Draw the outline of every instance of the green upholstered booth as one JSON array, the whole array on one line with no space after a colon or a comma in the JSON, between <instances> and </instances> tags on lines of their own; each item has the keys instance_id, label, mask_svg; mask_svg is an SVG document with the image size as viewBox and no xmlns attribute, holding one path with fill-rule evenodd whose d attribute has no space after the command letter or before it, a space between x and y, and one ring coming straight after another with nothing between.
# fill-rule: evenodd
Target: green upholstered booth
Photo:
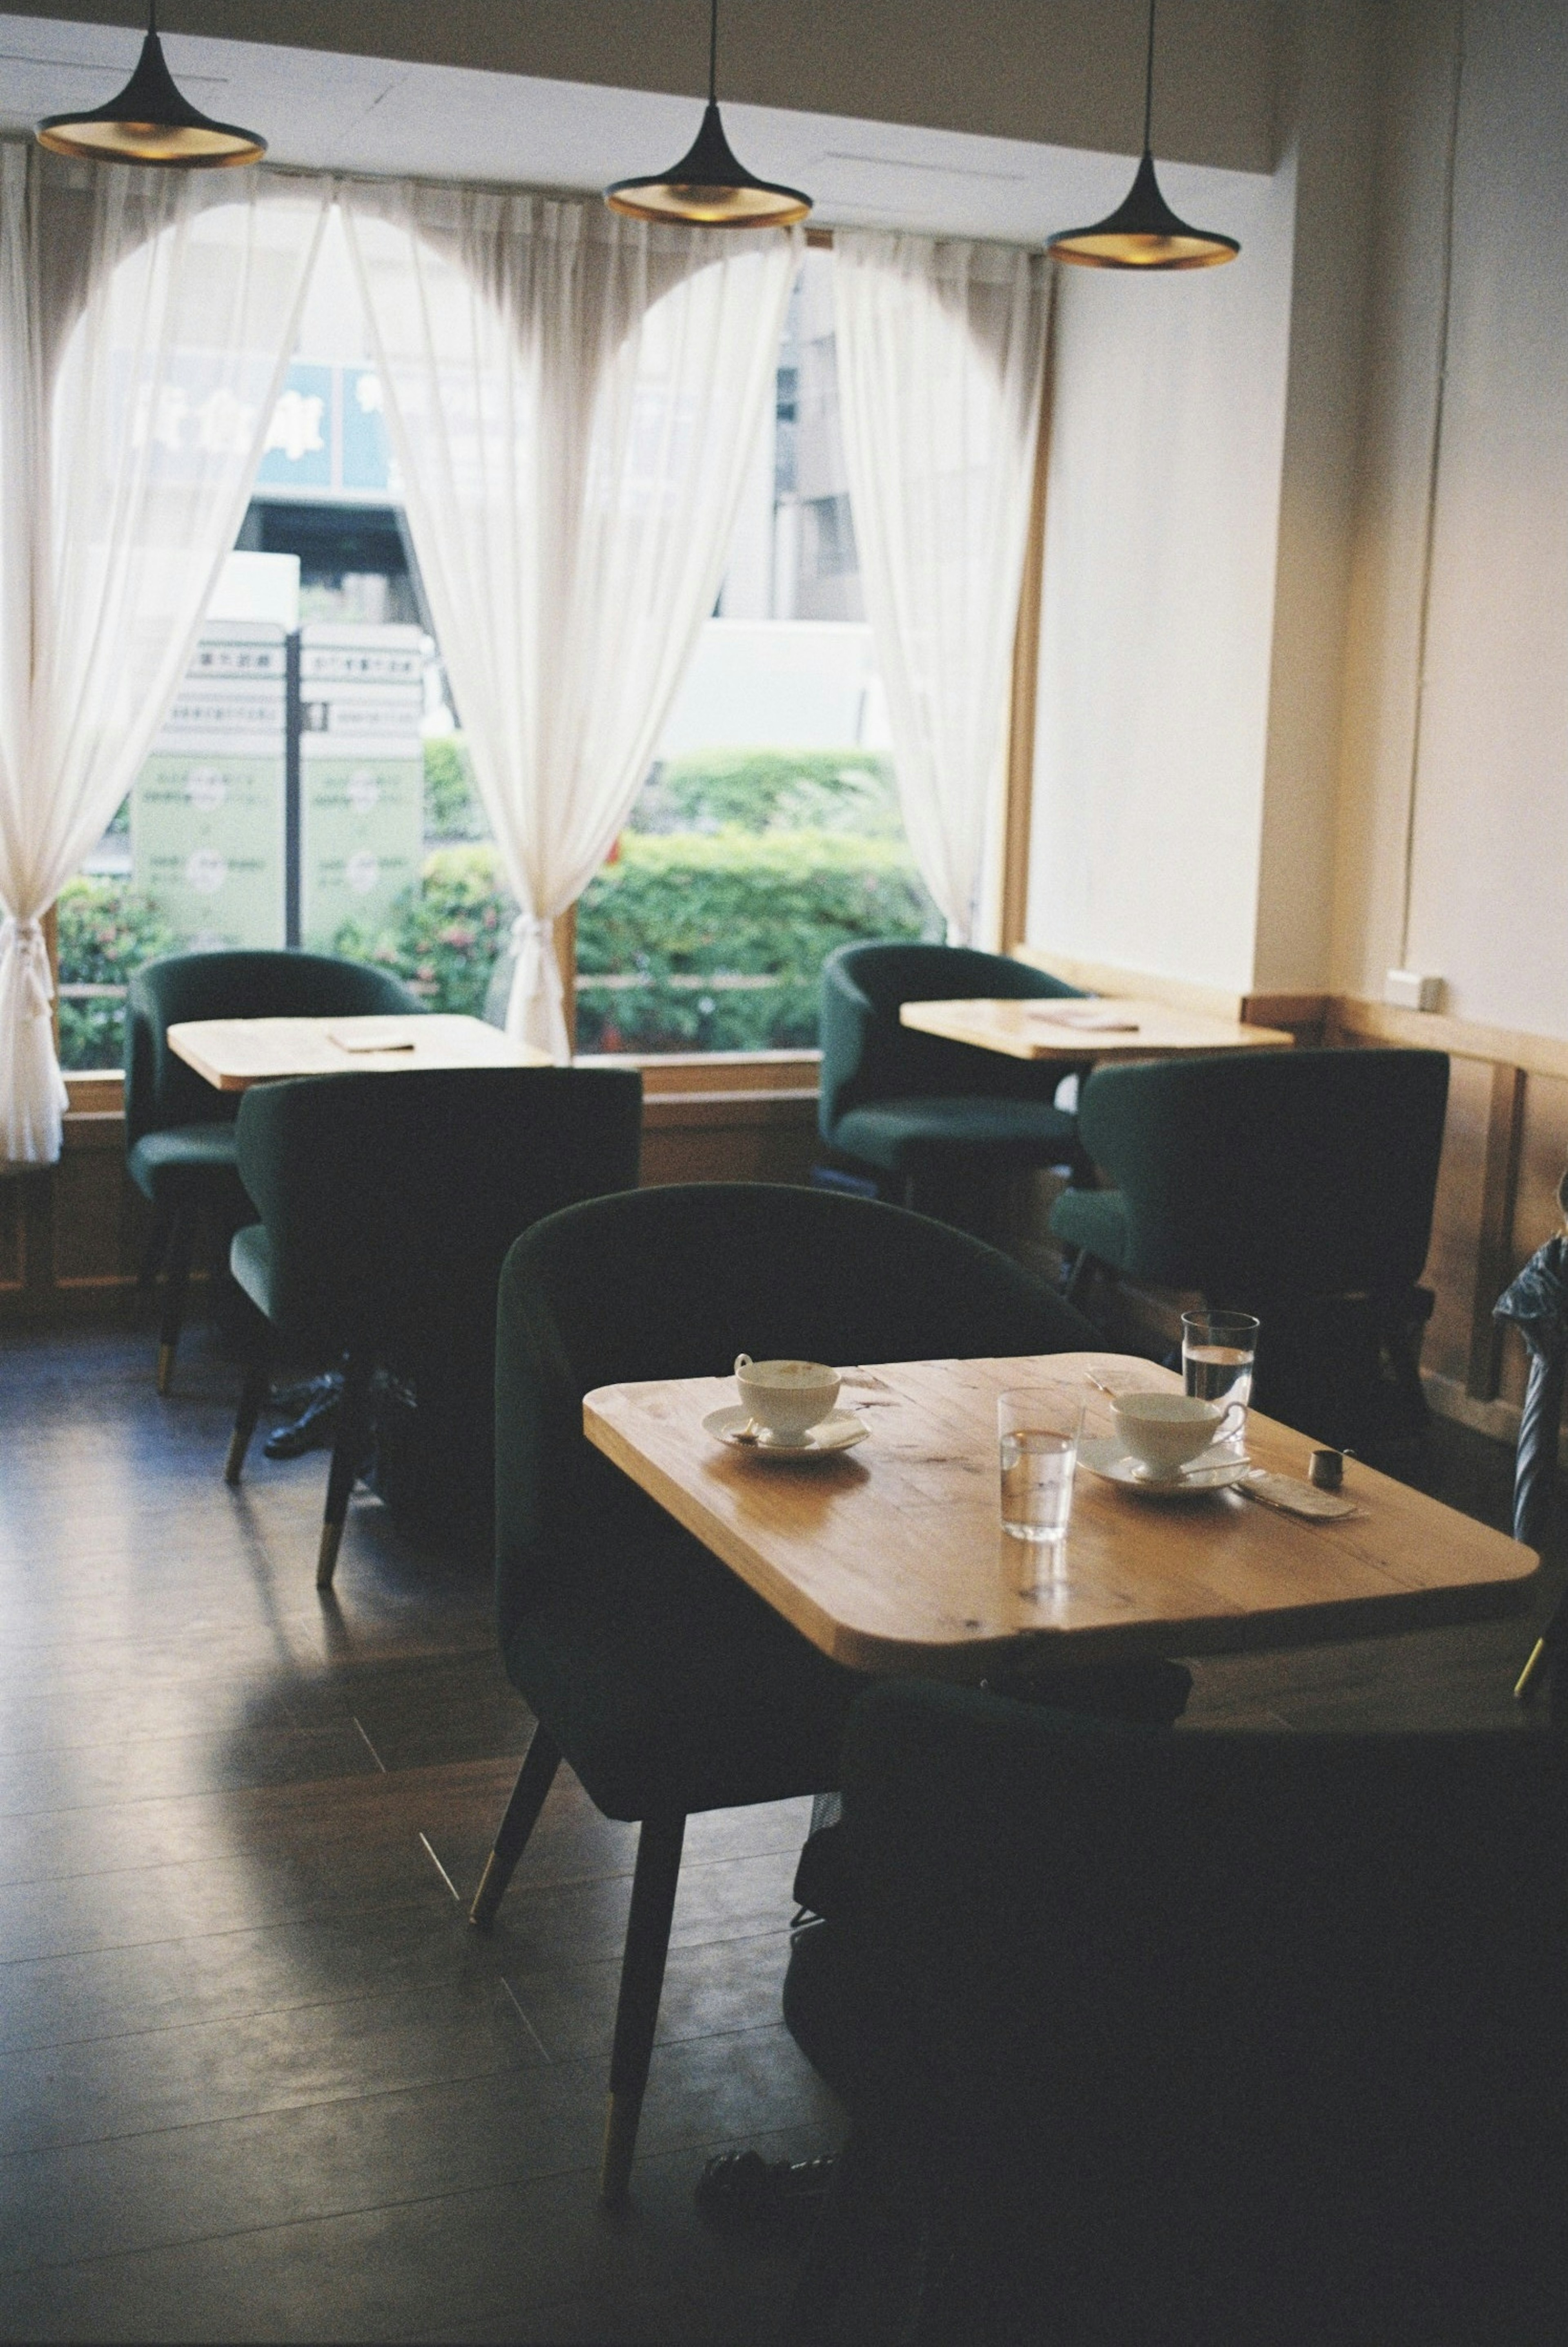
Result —
<instances>
[{"instance_id":1,"label":"green upholstered booth","mask_svg":"<svg viewBox=\"0 0 1568 2347\"><path fill-rule=\"evenodd\" d=\"M1112 1186L1066 1192L1052 1207L1051 1231L1079 1251L1072 1294L1094 1264L1135 1281L1202 1294L1212 1307L1253 1311L1263 1320L1254 1397L1260 1408L1327 1440L1360 1440L1425 1420L1418 1369L1420 1333L1432 1299L1418 1286L1429 1245L1450 1076L1447 1056L1419 1050L1306 1050L1195 1056L1098 1069L1084 1086L1078 1113L1081 1145Z\"/></svg>"},{"instance_id":2,"label":"green upholstered booth","mask_svg":"<svg viewBox=\"0 0 1568 2347\"><path fill-rule=\"evenodd\" d=\"M909 1681L876 1687L851 1713L843 1750L843 1821L796 1886L827 1914L796 1933L784 1994L791 2030L849 2106L852 2132L804 2271L789 2334L796 2347L897 2340L901 2347L1465 2347L1562 2339L1568 2312L1568 1752L1560 1737L1492 1733L1165 1735L1102 1728L967 1690Z\"/></svg>"},{"instance_id":3,"label":"green upholstered booth","mask_svg":"<svg viewBox=\"0 0 1568 2347\"><path fill-rule=\"evenodd\" d=\"M450 1478L453 1511L487 1526L493 1483L495 1299L502 1259L518 1235L566 1204L636 1184L641 1148L641 1076L634 1069L486 1069L357 1073L258 1085L244 1096L237 1125L238 1170L262 1218L235 1234L231 1259L234 1277L260 1315L225 1471L237 1483L267 1389L273 1338L312 1358L343 1357L343 1385L318 1563L318 1586L331 1583L353 1483L365 1458L371 1377L379 1364L410 1375L453 1430L463 1454Z\"/></svg>"},{"instance_id":4,"label":"green upholstered booth","mask_svg":"<svg viewBox=\"0 0 1568 2347\"><path fill-rule=\"evenodd\" d=\"M125 1015L125 1120L128 1173L154 1211L138 1285L149 1293L168 1261L158 1368L159 1392L169 1390L181 1324L191 1255L204 1212L224 1240L253 1211L235 1170L234 1122L241 1095L218 1092L169 1049L166 1031L171 1024L210 1019L291 1016L312 1017L420 1013L424 1007L397 979L384 971L331 957L291 951L188 952L148 963L130 980Z\"/></svg>"},{"instance_id":5,"label":"green upholstered booth","mask_svg":"<svg viewBox=\"0 0 1568 2347\"><path fill-rule=\"evenodd\" d=\"M625 2192L653 2036L686 1815L832 1789L837 1782L841 1723L862 1679L826 1658L586 1441L580 1412L584 1393L613 1382L728 1374L739 1350L845 1364L958 1355L1049 1354L1089 1344L1089 1326L1014 1263L968 1235L893 1206L831 1193L764 1184L660 1187L571 1209L534 1226L510 1253L501 1281L496 1368L497 1624L507 1672L539 1722L472 1909L476 1924L489 1924L563 1757L606 1815L642 1821L615 2039L603 2189L611 2201Z\"/></svg>"},{"instance_id":6,"label":"green upholstered booth","mask_svg":"<svg viewBox=\"0 0 1568 2347\"><path fill-rule=\"evenodd\" d=\"M1042 999L1077 996L1080 990L1020 962L970 948L917 943L879 942L845 946L828 956L822 969L819 1023L822 1053L818 1120L824 1141L893 1191L903 1202L966 1224L984 1216L987 1184L999 1170L1076 1162L1074 1115L1053 1103L1066 1070L1035 1065L904 1028L897 1014L903 1002L968 998Z\"/></svg>"}]
</instances>

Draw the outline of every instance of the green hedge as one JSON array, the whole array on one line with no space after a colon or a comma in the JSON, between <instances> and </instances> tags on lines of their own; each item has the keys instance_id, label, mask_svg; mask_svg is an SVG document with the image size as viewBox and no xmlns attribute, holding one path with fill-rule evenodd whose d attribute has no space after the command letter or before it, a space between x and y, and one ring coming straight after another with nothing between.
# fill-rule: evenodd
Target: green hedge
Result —
<instances>
[{"instance_id":1,"label":"green hedge","mask_svg":"<svg viewBox=\"0 0 1568 2347\"><path fill-rule=\"evenodd\" d=\"M742 747L702 751L662 761L654 766L629 817L628 829L639 833L838 831L897 840L903 837L892 759L886 753L858 750L785 750ZM430 845L487 840L488 826L474 784L472 763L463 734L427 738L424 746L425 838Z\"/></svg>"},{"instance_id":2,"label":"green hedge","mask_svg":"<svg viewBox=\"0 0 1568 2347\"><path fill-rule=\"evenodd\" d=\"M710 835L623 835L617 860L598 874L579 905L579 1048L652 1051L748 1050L815 1044L819 970L828 951L857 938L919 937L929 928L932 911L907 846L900 841L804 829L751 833L728 828ZM588 983L596 973L635 973L650 982L639 989L597 989ZM767 977L777 982L757 989L680 985L682 979Z\"/></svg>"},{"instance_id":3,"label":"green hedge","mask_svg":"<svg viewBox=\"0 0 1568 2347\"><path fill-rule=\"evenodd\" d=\"M781 1048L815 1042L817 977L827 951L857 938L934 935L936 917L903 842L824 832L746 833L730 829L710 834L623 834L616 859L595 876L578 907L579 1045L581 1050L685 1051ZM380 931L345 926L335 949L389 968L423 989L434 1008L480 1012L516 908L501 884L496 851L478 846L436 849L427 859L419 893L405 895ZM591 986L594 975L639 977L637 988ZM757 987L703 986L702 979L771 979Z\"/></svg>"},{"instance_id":4,"label":"green hedge","mask_svg":"<svg viewBox=\"0 0 1568 2347\"><path fill-rule=\"evenodd\" d=\"M427 737L424 743L424 825L426 840L482 840L488 836L488 825L475 788L470 757L462 734Z\"/></svg>"},{"instance_id":5,"label":"green hedge","mask_svg":"<svg viewBox=\"0 0 1568 2347\"><path fill-rule=\"evenodd\" d=\"M506 944L517 907L503 886L497 853L488 844L439 847L426 856L419 891L407 890L395 902L388 922L375 930L350 921L333 940L335 952L388 969L417 988L435 1010L481 1016L496 957Z\"/></svg>"},{"instance_id":6,"label":"green hedge","mask_svg":"<svg viewBox=\"0 0 1568 2347\"><path fill-rule=\"evenodd\" d=\"M59 983L123 987L143 962L177 949L179 941L149 900L121 879L80 875L67 883L58 900ZM73 1000L62 992L59 1004L61 1063L71 1071L113 1068L123 1063L124 997L101 997Z\"/></svg>"},{"instance_id":7,"label":"green hedge","mask_svg":"<svg viewBox=\"0 0 1568 2347\"><path fill-rule=\"evenodd\" d=\"M886 753L856 750L778 750L743 747L704 751L666 760L655 767L639 796L628 829L638 833L790 832L835 831L901 841L903 835L892 760Z\"/></svg>"},{"instance_id":8,"label":"green hedge","mask_svg":"<svg viewBox=\"0 0 1568 2347\"><path fill-rule=\"evenodd\" d=\"M577 908L579 975L638 979L637 986L581 985L578 999L579 1048L651 1051L782 1048L815 1042L818 971L832 948L855 938L936 936L941 928L901 834L891 762L878 752L711 750L664 763L650 779L612 861L592 881ZM426 831L443 841L427 855L418 891L408 891L379 928L346 924L334 941L336 951L390 969L414 983L434 1008L480 1015L515 913L475 796L466 744L456 735L425 744ZM151 903L121 880L80 876L60 897L61 980L121 986L140 962L179 947ZM73 1069L118 1065L122 1052L123 1003L110 997L61 1002L63 1064Z\"/></svg>"}]
</instances>

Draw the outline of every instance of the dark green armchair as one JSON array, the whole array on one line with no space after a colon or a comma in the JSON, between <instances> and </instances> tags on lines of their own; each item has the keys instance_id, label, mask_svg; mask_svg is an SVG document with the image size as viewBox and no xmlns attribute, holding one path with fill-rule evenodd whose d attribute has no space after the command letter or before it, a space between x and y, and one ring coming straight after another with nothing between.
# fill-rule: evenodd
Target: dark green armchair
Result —
<instances>
[{"instance_id":1,"label":"dark green armchair","mask_svg":"<svg viewBox=\"0 0 1568 2347\"><path fill-rule=\"evenodd\" d=\"M267 1390L273 1342L313 1358L343 1356L343 1381L317 1568L317 1586L331 1584L353 1485L368 1450L370 1383L378 1365L414 1369L418 1388L442 1412L464 1448L454 1510L487 1523L493 1484L493 1378L497 1285L506 1250L528 1226L567 1204L636 1184L640 1163L641 1083L634 1069L484 1069L328 1076L255 1087L244 1096L237 1128L239 1172L262 1218L235 1234L231 1259L234 1277L260 1315L226 1464L226 1480L236 1484Z\"/></svg>"},{"instance_id":2,"label":"dark green armchair","mask_svg":"<svg viewBox=\"0 0 1568 2347\"><path fill-rule=\"evenodd\" d=\"M1450 1076L1447 1056L1424 1050L1303 1050L1209 1054L1098 1069L1084 1086L1078 1113L1081 1145L1112 1186L1066 1192L1051 1209L1051 1231L1079 1252L1070 1295L1080 1296L1094 1266L1135 1281L1203 1295L1211 1307L1252 1311L1263 1320L1254 1397L1260 1408L1327 1440L1360 1442L1425 1422L1418 1353L1432 1296L1418 1286L1429 1245Z\"/></svg>"},{"instance_id":3,"label":"dark green armchair","mask_svg":"<svg viewBox=\"0 0 1568 2347\"><path fill-rule=\"evenodd\" d=\"M863 1680L826 1658L585 1440L582 1396L606 1383L728 1374L739 1349L844 1364L939 1357L1059 1353L1090 1344L1088 1325L1011 1261L964 1234L894 1207L828 1192L772 1185L717 1184L657 1188L581 1205L535 1225L510 1253L501 1282L497 1355L497 1560L499 1637L507 1672L538 1722L472 1908L475 1925L489 1926L563 1758L602 1812L641 1824L616 2023L602 2189L611 2203L625 2194L651 2055L687 1814L833 1789L837 1782L841 1723Z\"/></svg>"},{"instance_id":4,"label":"dark green armchair","mask_svg":"<svg viewBox=\"0 0 1568 2347\"><path fill-rule=\"evenodd\" d=\"M843 1753L843 1822L797 1885L827 1916L796 1933L784 1998L788 2026L849 2107L852 2131L804 2270L789 2335L794 2347L1530 2347L1568 2336L1568 1750L1560 1737L1501 1733L1166 1736L1099 1727L968 1691L907 1681L870 1692L849 1717Z\"/></svg>"},{"instance_id":5,"label":"dark green armchair","mask_svg":"<svg viewBox=\"0 0 1568 2347\"><path fill-rule=\"evenodd\" d=\"M148 963L130 980L125 1015L125 1116L128 1174L153 1210L138 1286L150 1295L161 1266L167 1265L158 1361L158 1390L169 1392L182 1321L192 1252L203 1216L223 1240L254 1211L235 1171L235 1122L241 1095L218 1092L169 1049L166 1031L171 1024L219 1018L314 1017L420 1013L424 1005L392 974L336 958L300 952L249 950L184 953Z\"/></svg>"},{"instance_id":6,"label":"dark green armchair","mask_svg":"<svg viewBox=\"0 0 1568 2347\"><path fill-rule=\"evenodd\" d=\"M900 1024L899 1007L908 1001L973 998L1044 999L1079 996L1080 990L1038 969L1002 956L935 944L881 942L840 947L825 960L821 979L819 1126L825 1143L895 1192L903 1203L968 1225L986 1216L986 1188L999 1172L1021 1166L1073 1163L1077 1155L1075 1117L1053 1101L1065 1072L919 1033Z\"/></svg>"}]
</instances>

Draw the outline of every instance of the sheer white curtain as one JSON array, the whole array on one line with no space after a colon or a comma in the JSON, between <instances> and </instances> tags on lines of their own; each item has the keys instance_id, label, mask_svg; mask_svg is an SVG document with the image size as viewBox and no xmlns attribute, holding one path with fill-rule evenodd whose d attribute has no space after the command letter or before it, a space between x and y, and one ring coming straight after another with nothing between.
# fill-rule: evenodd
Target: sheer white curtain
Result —
<instances>
[{"instance_id":1,"label":"sheer white curtain","mask_svg":"<svg viewBox=\"0 0 1568 2347\"><path fill-rule=\"evenodd\" d=\"M66 164L28 145L0 144L0 1163L48 1163L58 1155L66 1095L53 1045L42 917L122 801L173 698L221 563L233 543L296 329L299 305L330 195L329 182L250 172L234 177Z\"/></svg>"},{"instance_id":2,"label":"sheer white curtain","mask_svg":"<svg viewBox=\"0 0 1568 2347\"><path fill-rule=\"evenodd\" d=\"M774 383L784 309L803 247L798 236L650 226L586 205L467 190L365 182L342 190L413 537L483 802L520 913L507 1032L566 1058L569 1045L550 926L579 896L622 827L720 583L748 461Z\"/></svg>"},{"instance_id":3,"label":"sheer white curtain","mask_svg":"<svg viewBox=\"0 0 1568 2347\"><path fill-rule=\"evenodd\" d=\"M1041 254L1004 246L876 231L838 231L835 240L835 344L850 497L866 608L885 684L905 824L924 878L957 943L975 934L989 825L999 804L1010 665L1023 565L1047 337L1049 267Z\"/></svg>"}]
</instances>

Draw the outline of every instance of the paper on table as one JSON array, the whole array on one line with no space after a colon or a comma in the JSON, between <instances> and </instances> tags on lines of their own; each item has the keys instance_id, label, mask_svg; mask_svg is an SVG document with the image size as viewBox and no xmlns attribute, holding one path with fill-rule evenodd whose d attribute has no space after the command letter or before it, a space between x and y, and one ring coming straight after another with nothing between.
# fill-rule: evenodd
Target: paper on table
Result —
<instances>
[{"instance_id":1,"label":"paper on table","mask_svg":"<svg viewBox=\"0 0 1568 2347\"><path fill-rule=\"evenodd\" d=\"M1243 1475L1235 1488L1261 1503L1303 1518L1320 1520L1340 1519L1358 1512L1355 1502L1289 1478L1254 1467Z\"/></svg>"},{"instance_id":2,"label":"paper on table","mask_svg":"<svg viewBox=\"0 0 1568 2347\"><path fill-rule=\"evenodd\" d=\"M389 1051L414 1051L416 1040L409 1033L406 1022L400 1020L387 1020L366 1024L354 1029L328 1029L327 1040L337 1048L353 1054L380 1053Z\"/></svg>"},{"instance_id":3,"label":"paper on table","mask_svg":"<svg viewBox=\"0 0 1568 2347\"><path fill-rule=\"evenodd\" d=\"M1114 1009L1098 1004L1071 1004L1035 999L1027 1004L1029 1014L1053 1025L1089 1031L1138 1031L1139 1022L1117 1012Z\"/></svg>"}]
</instances>

